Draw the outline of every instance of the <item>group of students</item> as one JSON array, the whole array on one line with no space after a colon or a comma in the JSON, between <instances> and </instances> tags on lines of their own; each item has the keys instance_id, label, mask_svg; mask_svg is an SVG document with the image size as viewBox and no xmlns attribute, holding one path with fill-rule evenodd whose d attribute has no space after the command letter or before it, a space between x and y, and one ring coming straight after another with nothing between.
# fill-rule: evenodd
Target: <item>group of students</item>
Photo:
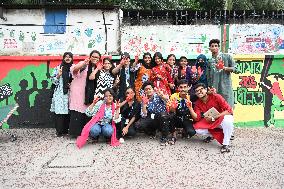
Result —
<instances>
[{"instance_id":1,"label":"group of students","mask_svg":"<svg viewBox=\"0 0 284 189\"><path fill-rule=\"evenodd\" d=\"M152 137L156 137L157 131L161 132L160 145L175 144L177 139L177 129L182 128L184 137L190 138L196 134L207 135L205 143L215 139L222 145L221 152L230 152L229 144L233 131L233 96L231 77L231 73L235 71L235 66L232 57L219 51L220 43L219 39L213 39L208 43L213 56L208 62L205 55L198 55L195 65L189 66L186 56L181 56L177 65L175 54L169 54L165 63L161 52L156 52L152 57L150 53L145 53L141 63L136 56L134 62L130 62L130 57L128 53L123 53L120 62L115 66L109 57L102 59L99 51L93 50L88 58L76 64L73 63L73 54L69 52L64 53L62 63L55 68L52 75L53 93L51 111L55 113L55 125L57 137L68 133L71 138L77 138L76 143L80 149L88 140L97 141L101 135L114 146L124 142L126 136L134 137L139 130ZM213 116L204 115L213 107L220 113Z\"/></svg>"}]
</instances>

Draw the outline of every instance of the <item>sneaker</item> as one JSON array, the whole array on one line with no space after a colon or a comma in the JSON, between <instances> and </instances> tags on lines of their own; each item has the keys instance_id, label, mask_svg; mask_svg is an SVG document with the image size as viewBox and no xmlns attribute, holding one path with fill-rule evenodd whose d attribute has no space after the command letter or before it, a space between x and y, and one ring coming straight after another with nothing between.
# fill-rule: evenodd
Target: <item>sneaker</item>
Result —
<instances>
[{"instance_id":1,"label":"sneaker","mask_svg":"<svg viewBox=\"0 0 284 189\"><path fill-rule=\"evenodd\" d=\"M120 138L119 141L119 142L123 144L124 142L125 144L125 142L124 138Z\"/></svg>"},{"instance_id":2,"label":"sneaker","mask_svg":"<svg viewBox=\"0 0 284 189\"><path fill-rule=\"evenodd\" d=\"M156 135L154 134L150 134L149 138L152 139L156 139Z\"/></svg>"},{"instance_id":3,"label":"sneaker","mask_svg":"<svg viewBox=\"0 0 284 189\"><path fill-rule=\"evenodd\" d=\"M177 141L176 137L171 137L171 139L167 142L171 145L175 145L176 141Z\"/></svg>"},{"instance_id":4,"label":"sneaker","mask_svg":"<svg viewBox=\"0 0 284 189\"><path fill-rule=\"evenodd\" d=\"M230 152L230 150L229 145L223 145L220 150L221 152L222 153L228 152L226 153Z\"/></svg>"},{"instance_id":5,"label":"sneaker","mask_svg":"<svg viewBox=\"0 0 284 189\"><path fill-rule=\"evenodd\" d=\"M168 145L168 141L167 138L162 137L160 140L160 145L163 146L164 146Z\"/></svg>"}]
</instances>

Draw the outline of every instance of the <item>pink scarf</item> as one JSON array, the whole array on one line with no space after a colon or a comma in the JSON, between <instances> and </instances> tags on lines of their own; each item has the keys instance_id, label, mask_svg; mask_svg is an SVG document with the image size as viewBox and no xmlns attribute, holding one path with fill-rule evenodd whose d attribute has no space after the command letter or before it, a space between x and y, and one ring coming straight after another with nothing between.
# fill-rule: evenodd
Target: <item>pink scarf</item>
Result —
<instances>
[{"instance_id":1,"label":"pink scarf","mask_svg":"<svg viewBox=\"0 0 284 189\"><path fill-rule=\"evenodd\" d=\"M79 149L83 147L87 141L91 127L104 117L105 109L106 105L104 104L102 104L98 112L84 127L82 131L80 137L79 135L76 141L76 144ZM120 144L116 137L116 127L114 121L112 121L112 125L113 131L111 138L111 145L113 146L117 146ZM115 106L113 102L112 105L112 114L114 117Z\"/></svg>"}]
</instances>

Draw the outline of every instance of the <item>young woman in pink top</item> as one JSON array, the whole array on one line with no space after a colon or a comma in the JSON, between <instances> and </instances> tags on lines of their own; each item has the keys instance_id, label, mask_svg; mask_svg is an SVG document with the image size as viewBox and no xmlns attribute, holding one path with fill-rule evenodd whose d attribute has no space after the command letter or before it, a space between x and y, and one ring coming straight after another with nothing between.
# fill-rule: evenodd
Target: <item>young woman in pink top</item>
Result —
<instances>
[{"instance_id":1,"label":"young woman in pink top","mask_svg":"<svg viewBox=\"0 0 284 189\"><path fill-rule=\"evenodd\" d=\"M85 114L86 107L92 103L95 89L94 86L94 81L92 77L100 70L102 66L100 62L101 56L100 52L94 49L90 54L89 58L87 58L83 61L82 61L77 64L72 66L70 69L73 79L70 88L70 94L69 103L70 115L69 134L71 138L75 138L75 137L79 136L84 126L87 122L89 120Z\"/></svg>"}]
</instances>

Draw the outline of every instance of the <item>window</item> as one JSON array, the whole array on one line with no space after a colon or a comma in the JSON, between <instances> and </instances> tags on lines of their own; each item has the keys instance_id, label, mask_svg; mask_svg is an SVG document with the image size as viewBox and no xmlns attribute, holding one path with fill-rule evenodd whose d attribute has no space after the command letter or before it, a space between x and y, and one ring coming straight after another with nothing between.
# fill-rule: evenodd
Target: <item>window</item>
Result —
<instances>
[{"instance_id":1,"label":"window","mask_svg":"<svg viewBox=\"0 0 284 189\"><path fill-rule=\"evenodd\" d=\"M63 9L53 10L46 9L45 12L45 20L44 33L57 34L62 34L66 32L66 21L67 9Z\"/></svg>"}]
</instances>

